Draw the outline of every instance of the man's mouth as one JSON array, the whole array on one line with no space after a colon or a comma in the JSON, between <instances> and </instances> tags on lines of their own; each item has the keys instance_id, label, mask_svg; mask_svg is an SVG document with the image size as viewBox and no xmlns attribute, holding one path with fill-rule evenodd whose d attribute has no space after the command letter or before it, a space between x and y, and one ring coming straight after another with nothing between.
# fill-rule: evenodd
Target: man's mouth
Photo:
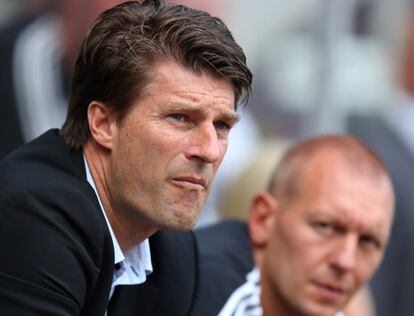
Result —
<instances>
[{"instance_id":1,"label":"man's mouth","mask_svg":"<svg viewBox=\"0 0 414 316\"><path fill-rule=\"evenodd\" d=\"M311 283L317 288L318 292L318 293L328 300L332 300L336 301L337 300L344 295L346 291L345 290L344 288L335 284L327 282L323 282L315 281Z\"/></svg>"},{"instance_id":2,"label":"man's mouth","mask_svg":"<svg viewBox=\"0 0 414 316\"><path fill-rule=\"evenodd\" d=\"M180 187L191 190L206 190L207 188L207 183L204 179L200 177L188 176L183 176L179 177L176 177L172 179L173 184Z\"/></svg>"}]
</instances>

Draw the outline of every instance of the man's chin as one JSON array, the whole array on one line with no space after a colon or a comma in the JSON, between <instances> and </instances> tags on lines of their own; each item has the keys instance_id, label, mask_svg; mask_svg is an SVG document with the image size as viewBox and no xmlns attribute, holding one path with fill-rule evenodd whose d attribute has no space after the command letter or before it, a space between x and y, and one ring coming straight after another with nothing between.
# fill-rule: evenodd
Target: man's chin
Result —
<instances>
[{"instance_id":1,"label":"man's chin","mask_svg":"<svg viewBox=\"0 0 414 316\"><path fill-rule=\"evenodd\" d=\"M336 307L322 304L313 302L315 303L310 304L303 309L302 312L303 315L312 316L334 316L340 309Z\"/></svg>"},{"instance_id":2,"label":"man's chin","mask_svg":"<svg viewBox=\"0 0 414 316\"><path fill-rule=\"evenodd\" d=\"M179 233L180 232L184 232L189 231L193 229L199 217L199 212L196 213L198 214L191 214L193 215L188 214L188 216L178 216L164 223L161 223L159 229L166 231L175 232Z\"/></svg>"}]
</instances>

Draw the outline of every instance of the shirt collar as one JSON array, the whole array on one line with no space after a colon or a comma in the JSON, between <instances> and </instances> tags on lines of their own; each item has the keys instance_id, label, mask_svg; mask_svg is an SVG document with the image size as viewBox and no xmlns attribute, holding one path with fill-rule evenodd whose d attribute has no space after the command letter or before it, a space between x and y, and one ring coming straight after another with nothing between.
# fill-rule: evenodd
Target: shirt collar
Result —
<instances>
[{"instance_id":1,"label":"shirt collar","mask_svg":"<svg viewBox=\"0 0 414 316\"><path fill-rule=\"evenodd\" d=\"M100 207L101 210L103 214L109 230L113 244L114 250L114 264L115 264L119 263L125 259L119 244L108 219L100 198L98 193L87 162L86 157L84 157L84 160L86 172L86 177L88 182L92 187L94 190L98 200Z\"/></svg>"},{"instance_id":2,"label":"shirt collar","mask_svg":"<svg viewBox=\"0 0 414 316\"><path fill-rule=\"evenodd\" d=\"M116 285L121 284L139 284L145 282L146 278L146 275L151 274L153 270L149 243L148 238L136 246L132 248L124 255L122 251L108 219L97 190L93 179L85 156L84 157L84 161L87 180L94 190L109 230L113 244L114 250L114 264L120 264L121 268L119 271L114 271L113 283Z\"/></svg>"}]
</instances>

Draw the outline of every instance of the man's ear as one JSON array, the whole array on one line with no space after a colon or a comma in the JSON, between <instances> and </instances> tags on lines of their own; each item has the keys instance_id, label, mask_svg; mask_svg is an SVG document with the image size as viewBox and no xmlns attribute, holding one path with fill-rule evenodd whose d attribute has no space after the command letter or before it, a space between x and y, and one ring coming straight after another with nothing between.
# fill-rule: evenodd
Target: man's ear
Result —
<instances>
[{"instance_id":1,"label":"man's ear","mask_svg":"<svg viewBox=\"0 0 414 316\"><path fill-rule=\"evenodd\" d=\"M272 232L276 218L277 205L277 201L270 193L264 192L256 195L250 207L249 226L250 239L254 247L264 247L267 243L272 233Z\"/></svg>"},{"instance_id":2,"label":"man's ear","mask_svg":"<svg viewBox=\"0 0 414 316\"><path fill-rule=\"evenodd\" d=\"M117 123L116 116L108 106L101 102L96 101L92 101L88 106L88 122L92 138L96 141L95 142L107 149L112 149L113 144L117 129Z\"/></svg>"}]
</instances>

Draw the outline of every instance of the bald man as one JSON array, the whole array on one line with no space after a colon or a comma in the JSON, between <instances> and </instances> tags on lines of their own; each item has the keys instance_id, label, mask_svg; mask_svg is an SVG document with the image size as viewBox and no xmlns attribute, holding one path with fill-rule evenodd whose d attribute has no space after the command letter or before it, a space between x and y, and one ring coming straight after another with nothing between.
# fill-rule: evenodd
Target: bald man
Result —
<instances>
[{"instance_id":1,"label":"bald man","mask_svg":"<svg viewBox=\"0 0 414 316\"><path fill-rule=\"evenodd\" d=\"M394 196L391 181L382 163L372 151L360 142L348 136L334 135L307 139L293 146L283 157L271 180L267 191L257 194L252 201L248 226L233 222L224 223L198 231L197 236L200 247L202 273L200 299L194 315L234 315L297 316L301 315L324 316L338 315L353 296L371 277L381 262L389 236L393 215ZM205 307L209 300L218 310L214 311ZM243 281L242 275L253 266L252 270ZM221 298L212 293L221 293ZM248 239L252 243L249 250Z\"/></svg>"}]
</instances>

